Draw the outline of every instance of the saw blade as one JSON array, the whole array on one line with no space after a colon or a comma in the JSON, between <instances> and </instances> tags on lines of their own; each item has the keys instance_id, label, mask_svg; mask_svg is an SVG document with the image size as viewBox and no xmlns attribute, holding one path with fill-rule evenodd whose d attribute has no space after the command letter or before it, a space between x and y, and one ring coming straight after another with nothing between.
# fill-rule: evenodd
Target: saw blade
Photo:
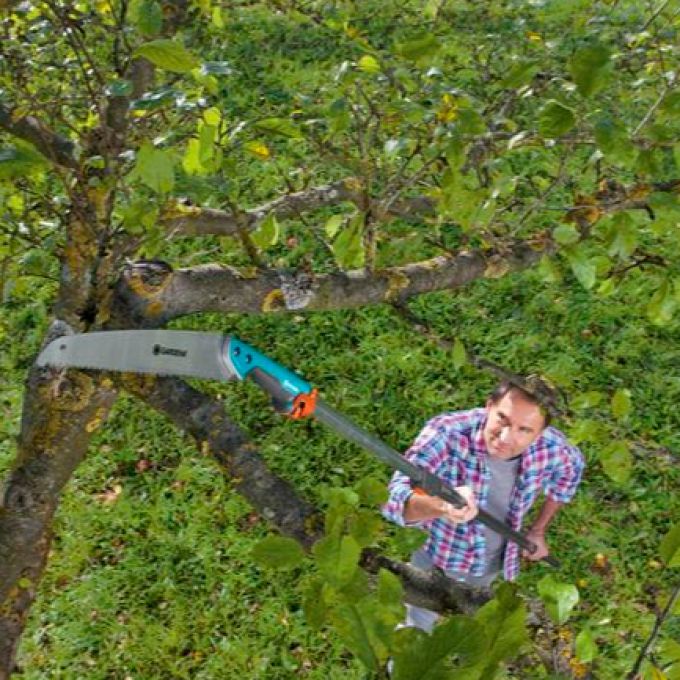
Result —
<instances>
[{"instance_id":1,"label":"saw blade","mask_svg":"<svg viewBox=\"0 0 680 680\"><path fill-rule=\"evenodd\" d=\"M191 331L151 330L124 330L120 331L105 331L63 336L49 343L40 354L37 360L38 366L51 366L59 368L77 367L120 372L130 372L166 375L189 376L214 380L229 380L238 378L227 359L227 344L230 337L222 334Z\"/></svg>"}]
</instances>

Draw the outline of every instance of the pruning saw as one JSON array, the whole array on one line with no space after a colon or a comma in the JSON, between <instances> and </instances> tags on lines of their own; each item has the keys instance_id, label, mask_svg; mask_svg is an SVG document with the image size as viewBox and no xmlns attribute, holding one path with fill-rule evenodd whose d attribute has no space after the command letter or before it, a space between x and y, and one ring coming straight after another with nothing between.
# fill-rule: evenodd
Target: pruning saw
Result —
<instances>
[{"instance_id":1,"label":"pruning saw","mask_svg":"<svg viewBox=\"0 0 680 680\"><path fill-rule=\"evenodd\" d=\"M221 381L250 379L271 396L275 409L295 419L313 416L343 437L367 450L384 463L409 477L416 490L441 498L459 509L467 504L464 498L434 475L410 463L399 453L381 440L367 432L323 401L311 384L298 375L236 337L217 333L154 329L140 330L105 331L62 336L49 343L38 356L37 365L64 368L71 367L173 376L184 376ZM477 519L491 529L532 554L538 547L523 535L483 509L479 509ZM560 567L559 562L552 555L541 558L551 566Z\"/></svg>"}]
</instances>

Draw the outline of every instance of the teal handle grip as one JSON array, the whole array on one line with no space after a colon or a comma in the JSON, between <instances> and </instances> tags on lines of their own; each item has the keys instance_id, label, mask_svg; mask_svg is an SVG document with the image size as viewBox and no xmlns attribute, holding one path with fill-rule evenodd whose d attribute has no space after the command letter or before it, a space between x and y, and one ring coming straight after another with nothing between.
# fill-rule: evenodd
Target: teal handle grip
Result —
<instances>
[{"instance_id":1,"label":"teal handle grip","mask_svg":"<svg viewBox=\"0 0 680 680\"><path fill-rule=\"evenodd\" d=\"M286 392L290 398L294 398L301 394L309 394L312 390L312 385L292 371L281 365L250 345L231 335L228 342L227 351L229 362L240 380L245 380L253 370L258 369L279 384L280 388Z\"/></svg>"}]
</instances>

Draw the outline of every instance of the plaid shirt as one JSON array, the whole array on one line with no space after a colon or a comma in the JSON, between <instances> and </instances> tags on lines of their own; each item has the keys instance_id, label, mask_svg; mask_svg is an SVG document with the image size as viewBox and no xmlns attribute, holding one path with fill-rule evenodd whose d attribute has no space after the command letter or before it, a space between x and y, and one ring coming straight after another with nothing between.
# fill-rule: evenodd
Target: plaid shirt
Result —
<instances>
[{"instance_id":1,"label":"plaid shirt","mask_svg":"<svg viewBox=\"0 0 680 680\"><path fill-rule=\"evenodd\" d=\"M405 455L410 462L438 476L451 487L470 486L473 490L479 506L485 509L489 492L490 473L486 462L487 452L483 436L483 428L486 421L486 408L443 414L430 420ZM564 435L554 427L548 427L523 453L506 520L513 529L520 530L523 518L542 490L549 498L562 503L570 502L580 481L584 465L583 457L578 449L568 443ZM485 571L485 540L483 526L478 520L457 524L444 519L405 522L403 515L405 504L413 492L409 478L396 471L389 485L389 498L383 509L384 517L402 526L419 526L430 534L424 547L435 565L451 576L469 574L480 577ZM519 572L519 546L508 540L504 556L504 579L513 580Z\"/></svg>"}]
</instances>

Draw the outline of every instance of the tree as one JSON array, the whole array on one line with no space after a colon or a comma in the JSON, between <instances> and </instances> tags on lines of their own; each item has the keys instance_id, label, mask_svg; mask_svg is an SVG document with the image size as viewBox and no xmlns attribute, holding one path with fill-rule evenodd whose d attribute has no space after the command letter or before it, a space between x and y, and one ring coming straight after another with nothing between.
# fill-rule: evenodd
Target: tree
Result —
<instances>
[{"instance_id":1,"label":"tree","mask_svg":"<svg viewBox=\"0 0 680 680\"><path fill-rule=\"evenodd\" d=\"M677 13L668 2L648 10L633 3L579 4L573 17L556 3L528 8L501 1L475 6L456 1L379 4L275 2L224 8L218 3L137 1L3 3L0 106L0 160L2 284L6 301L39 276L53 296L54 323L46 340L66 332L157 327L198 312L231 314L306 313L379 304L405 305L409 299L537 265L546 277L573 276L584 289L611 296L632 276L642 282L635 301L655 324L671 323L680 298L677 259L671 246L678 219L678 168ZM16 463L7 482L0 520L0 678L10 674L22 629L50 549L51 525L61 492L123 388L148 403L207 446L234 479L236 488L282 532L310 548L322 535L316 509L269 469L218 401L177 379L116 378L72 370L62 374L31 368L27 381ZM243 28L264 33L307 58L307 70L293 73L288 91L267 94L263 102L251 84L287 53L281 48L268 55L236 36ZM166 260L169 246L191 263L202 243L220 246L220 262L173 268ZM629 474L631 455L626 442L614 442L601 461L614 477ZM614 415L625 419L631 403L625 385L614 396ZM404 574L406 568L382 556L365 562ZM229 62L221 57L230 39L236 47ZM512 50L503 41L515 34Z\"/></svg>"}]
</instances>

